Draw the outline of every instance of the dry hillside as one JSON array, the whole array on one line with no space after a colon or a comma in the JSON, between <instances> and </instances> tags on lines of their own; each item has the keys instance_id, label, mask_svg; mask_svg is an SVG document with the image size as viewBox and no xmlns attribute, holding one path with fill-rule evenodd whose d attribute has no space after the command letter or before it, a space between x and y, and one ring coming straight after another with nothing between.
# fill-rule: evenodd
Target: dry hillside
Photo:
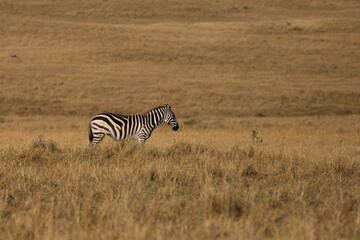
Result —
<instances>
[{"instance_id":1,"label":"dry hillside","mask_svg":"<svg viewBox=\"0 0 360 240\"><path fill-rule=\"evenodd\" d=\"M38 0L0 0L0 239L317 239L360 239L360 2L356 0L275 1L255 0L238 1L140 0ZM180 130L174 133L168 126L160 126L142 148L132 141L118 143L107 139L95 148L88 148L88 124L92 115L105 111L127 114L140 113L165 103L170 103L180 124Z\"/></svg>"}]
</instances>

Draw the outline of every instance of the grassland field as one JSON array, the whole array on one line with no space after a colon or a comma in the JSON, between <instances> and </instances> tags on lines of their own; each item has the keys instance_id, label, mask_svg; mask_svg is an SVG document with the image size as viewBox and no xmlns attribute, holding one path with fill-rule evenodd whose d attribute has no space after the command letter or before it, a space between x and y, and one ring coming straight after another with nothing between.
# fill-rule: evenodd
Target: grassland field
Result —
<instances>
[{"instance_id":1,"label":"grassland field","mask_svg":"<svg viewBox=\"0 0 360 240\"><path fill-rule=\"evenodd\" d=\"M196 1L62 0L0 1L0 239L360 239L360 2L355 0L275 1L256 0L252 1L212 0ZM158 127L143 147L131 140L116 142L108 138L95 148L88 147L88 123L94 114L105 111L126 114L141 113L166 103L170 104L181 127L175 133L166 125Z\"/></svg>"}]
</instances>

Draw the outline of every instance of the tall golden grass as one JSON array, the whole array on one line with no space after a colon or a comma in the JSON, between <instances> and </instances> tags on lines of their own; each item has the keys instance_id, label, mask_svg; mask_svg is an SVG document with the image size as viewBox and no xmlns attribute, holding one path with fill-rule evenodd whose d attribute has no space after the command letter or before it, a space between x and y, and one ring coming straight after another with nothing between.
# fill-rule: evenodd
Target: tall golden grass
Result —
<instances>
[{"instance_id":1,"label":"tall golden grass","mask_svg":"<svg viewBox=\"0 0 360 240\"><path fill-rule=\"evenodd\" d=\"M360 58L360 20L360 2L352 1L226 1L119 1L115 0L61 1L12 1L2 0L0 8L0 239L316 239L360 239ZM166 126L160 126L142 148L134 141L115 142L107 138L96 148L88 147L88 124L92 115L104 111L127 114L140 113L167 102L172 106L180 125L179 131L174 132Z\"/></svg>"},{"instance_id":2,"label":"tall golden grass","mask_svg":"<svg viewBox=\"0 0 360 240\"><path fill-rule=\"evenodd\" d=\"M250 118L240 124L238 118L231 121L222 129L209 125L206 129L183 126L180 132L174 132L168 127L157 128L144 148L132 141L118 142L107 139L95 148L86 146L86 127L71 127L69 117L45 123L41 128L48 129L39 131L33 122L29 124L35 128L28 130L24 127L22 134L9 130L5 136L29 140L14 147L12 142L0 151L1 203L1 236L7 239L72 239L76 238L95 239L123 238L128 239L252 239L256 238L297 239L340 238L357 239L360 233L359 183L360 179L359 152L360 138L359 116L329 117ZM13 119L12 123L4 123L5 129L14 129L20 120ZM232 130L231 123L238 122L238 127ZM44 134L29 137L27 133ZM257 131L256 137L250 129Z\"/></svg>"}]
</instances>

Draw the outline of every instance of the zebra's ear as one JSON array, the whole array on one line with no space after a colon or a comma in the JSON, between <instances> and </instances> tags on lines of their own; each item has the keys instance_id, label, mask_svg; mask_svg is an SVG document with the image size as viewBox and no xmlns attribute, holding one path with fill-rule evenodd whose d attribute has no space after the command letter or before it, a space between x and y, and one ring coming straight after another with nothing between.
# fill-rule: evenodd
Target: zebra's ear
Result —
<instances>
[{"instance_id":1,"label":"zebra's ear","mask_svg":"<svg viewBox=\"0 0 360 240\"><path fill-rule=\"evenodd\" d=\"M165 107L169 109L172 108L166 103L165 102Z\"/></svg>"}]
</instances>

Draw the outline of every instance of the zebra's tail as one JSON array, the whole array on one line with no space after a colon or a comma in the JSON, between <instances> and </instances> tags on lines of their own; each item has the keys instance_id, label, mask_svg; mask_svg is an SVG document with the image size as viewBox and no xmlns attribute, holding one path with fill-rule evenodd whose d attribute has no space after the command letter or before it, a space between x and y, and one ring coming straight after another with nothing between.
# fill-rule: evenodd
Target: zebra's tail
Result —
<instances>
[{"instance_id":1,"label":"zebra's tail","mask_svg":"<svg viewBox=\"0 0 360 240\"><path fill-rule=\"evenodd\" d=\"M89 129L89 142L92 143L93 137L93 133L91 128L91 124L90 122Z\"/></svg>"}]
</instances>

